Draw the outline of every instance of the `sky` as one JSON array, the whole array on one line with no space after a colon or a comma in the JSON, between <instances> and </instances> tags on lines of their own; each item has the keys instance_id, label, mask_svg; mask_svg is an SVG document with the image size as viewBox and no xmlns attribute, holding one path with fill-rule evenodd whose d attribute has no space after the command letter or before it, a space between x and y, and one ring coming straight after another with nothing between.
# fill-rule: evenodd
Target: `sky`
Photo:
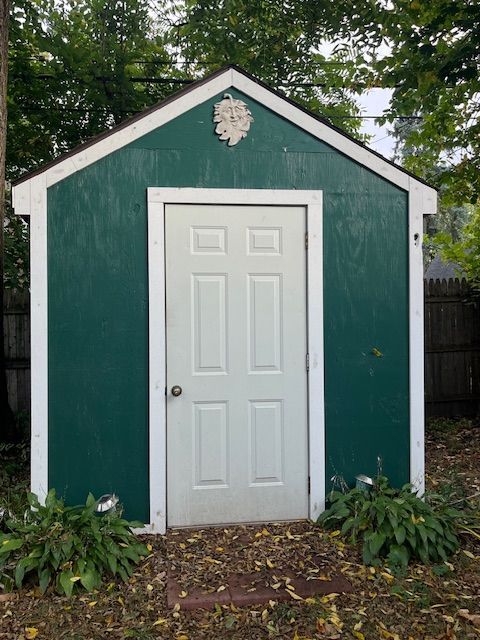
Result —
<instances>
[{"instance_id":1,"label":"sky","mask_svg":"<svg viewBox=\"0 0 480 640\"><path fill-rule=\"evenodd\" d=\"M368 146L387 158L392 159L394 149L395 139L390 135L389 130L390 125L384 126L378 126L372 118L363 120L362 133L367 133L373 136ZM356 96L356 100L362 108L362 115L369 115L380 116L388 108L392 90L387 89L375 88L361 95ZM336 43L324 41L318 51L328 59L333 55ZM378 49L377 53L380 57L389 54L391 49L383 43Z\"/></svg>"},{"instance_id":2,"label":"sky","mask_svg":"<svg viewBox=\"0 0 480 640\"><path fill-rule=\"evenodd\" d=\"M393 156L395 140L388 132L392 125L380 126L372 119L364 119L361 131L371 135L372 139L368 146L389 159ZM357 97L357 101L362 108L362 115L381 115L383 111L388 108L392 90L376 88L378 89L373 89L362 95Z\"/></svg>"}]
</instances>

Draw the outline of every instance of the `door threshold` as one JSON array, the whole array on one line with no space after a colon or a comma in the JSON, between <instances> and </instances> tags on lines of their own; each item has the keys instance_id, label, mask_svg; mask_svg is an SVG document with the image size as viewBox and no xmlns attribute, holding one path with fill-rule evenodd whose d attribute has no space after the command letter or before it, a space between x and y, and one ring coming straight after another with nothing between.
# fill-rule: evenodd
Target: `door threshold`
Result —
<instances>
[{"instance_id":1,"label":"door threshold","mask_svg":"<svg viewBox=\"0 0 480 640\"><path fill-rule=\"evenodd\" d=\"M252 521L232 522L209 524L183 525L167 525L167 533L170 531L190 530L194 529L217 528L251 526L256 526L265 525L263 526L280 525L290 523L304 523L309 521L308 517L297 519L291 519L267 521L260 520L258 521Z\"/></svg>"}]
</instances>

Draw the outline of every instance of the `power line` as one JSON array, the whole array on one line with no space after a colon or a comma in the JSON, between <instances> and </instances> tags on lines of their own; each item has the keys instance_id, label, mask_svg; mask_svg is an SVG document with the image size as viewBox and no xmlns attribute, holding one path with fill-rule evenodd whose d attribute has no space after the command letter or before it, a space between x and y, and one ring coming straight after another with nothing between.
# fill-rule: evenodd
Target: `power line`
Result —
<instances>
[{"instance_id":1,"label":"power line","mask_svg":"<svg viewBox=\"0 0 480 640\"><path fill-rule=\"evenodd\" d=\"M143 112L143 110L133 110L117 109L113 110L97 108L71 107L66 107L44 106L44 107L20 105L14 105L26 111L31 112L54 111L59 112L86 113L102 113L106 115L113 115L113 113L117 113L135 115ZM371 119L379 119L388 116L396 120L422 120L423 116L394 116L390 114L370 115L341 115L335 114L329 115L325 114L321 114L323 118L332 119L356 119L360 120Z\"/></svg>"},{"instance_id":2,"label":"power line","mask_svg":"<svg viewBox=\"0 0 480 640\"><path fill-rule=\"evenodd\" d=\"M186 66L192 64L202 66L218 66L219 62L211 62L187 59L188 60L173 60L158 58L153 58L148 60L135 60L129 61L129 64L156 64L164 66L169 66L173 67L178 66ZM344 66L348 64L347 62L335 61L328 60L330 61L312 61L311 66ZM52 57L50 60L45 56L39 55L37 56L30 56L26 58L29 60L34 60L43 62L52 61L56 58Z\"/></svg>"},{"instance_id":3,"label":"power line","mask_svg":"<svg viewBox=\"0 0 480 640\"><path fill-rule=\"evenodd\" d=\"M184 85L194 83L198 78L193 79L183 78L174 78L162 76L157 77L139 76L129 76L124 79L134 83L157 84L175 84ZM330 86L326 83L314 82L279 82L280 88L322 88L351 89L347 85L339 86ZM61 80L67 78L71 79L71 76L65 73L54 74L44 73L34 74L30 78L41 80ZM102 82L114 82L118 81L118 77L112 76L100 76L93 76L93 79ZM401 85L394 85L387 87L380 85L370 85L369 89L377 88L386 89L395 89ZM11 77L17 79L26 80L24 74L20 74L10 73Z\"/></svg>"},{"instance_id":4,"label":"power line","mask_svg":"<svg viewBox=\"0 0 480 640\"><path fill-rule=\"evenodd\" d=\"M192 84L195 80L191 79L160 77L129 76L131 77L124 78L132 82L142 83L163 84ZM70 78L69 74L35 74L32 78L42 80L60 80L64 78ZM118 80L118 78L109 76L93 76L93 79L102 82L114 82ZM11 74L12 78L25 79L22 74Z\"/></svg>"}]
</instances>

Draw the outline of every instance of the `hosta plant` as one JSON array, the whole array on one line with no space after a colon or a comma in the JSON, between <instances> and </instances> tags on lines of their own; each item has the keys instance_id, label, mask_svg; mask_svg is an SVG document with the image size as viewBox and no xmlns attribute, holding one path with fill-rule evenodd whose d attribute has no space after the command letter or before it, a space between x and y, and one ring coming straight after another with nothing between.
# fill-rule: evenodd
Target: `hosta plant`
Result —
<instances>
[{"instance_id":1,"label":"hosta plant","mask_svg":"<svg viewBox=\"0 0 480 640\"><path fill-rule=\"evenodd\" d=\"M379 476L370 492L357 488L351 490L346 493L333 492L330 498L330 507L318 518L318 523L326 528L339 530L352 543L362 542L364 564L376 564L384 559L392 566L407 566L411 559L417 559L424 563L444 561L458 549L459 544L456 532L455 521L460 514L455 510L448 507L440 497L420 498L413 492L411 485L404 485L400 490L390 487L387 477Z\"/></svg>"},{"instance_id":2,"label":"hosta plant","mask_svg":"<svg viewBox=\"0 0 480 640\"><path fill-rule=\"evenodd\" d=\"M142 523L125 521L118 512L101 516L95 514L96 500L90 493L84 506L68 507L51 489L46 499L45 505L41 505L34 494L29 494L29 508L23 518L7 518L0 536L0 590L11 588L14 583L18 589L27 579L39 586L42 593L46 591L49 585L53 585L58 593L71 596L73 592L82 588L89 591L101 586L104 575L117 576L127 581L133 572L133 566L149 553L145 545L139 542L132 531L133 527L142 526Z\"/></svg>"}]
</instances>

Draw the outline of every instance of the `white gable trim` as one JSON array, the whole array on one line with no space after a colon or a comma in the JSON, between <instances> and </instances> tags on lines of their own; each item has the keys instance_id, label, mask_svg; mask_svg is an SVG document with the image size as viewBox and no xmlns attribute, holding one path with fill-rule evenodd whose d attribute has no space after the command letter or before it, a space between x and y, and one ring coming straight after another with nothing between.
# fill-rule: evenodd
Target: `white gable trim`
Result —
<instances>
[{"instance_id":1,"label":"white gable trim","mask_svg":"<svg viewBox=\"0 0 480 640\"><path fill-rule=\"evenodd\" d=\"M202 83L165 104L106 136L95 143L85 147L30 178L13 187L13 200L15 212L20 215L30 215L32 211L32 182L40 175L44 176L45 184L47 188L154 130L229 88L233 87L243 92L274 112L380 176L408 192L413 182L421 192L423 214L436 213L436 191L361 145L291 103L253 80L234 68L230 68Z\"/></svg>"}]
</instances>

